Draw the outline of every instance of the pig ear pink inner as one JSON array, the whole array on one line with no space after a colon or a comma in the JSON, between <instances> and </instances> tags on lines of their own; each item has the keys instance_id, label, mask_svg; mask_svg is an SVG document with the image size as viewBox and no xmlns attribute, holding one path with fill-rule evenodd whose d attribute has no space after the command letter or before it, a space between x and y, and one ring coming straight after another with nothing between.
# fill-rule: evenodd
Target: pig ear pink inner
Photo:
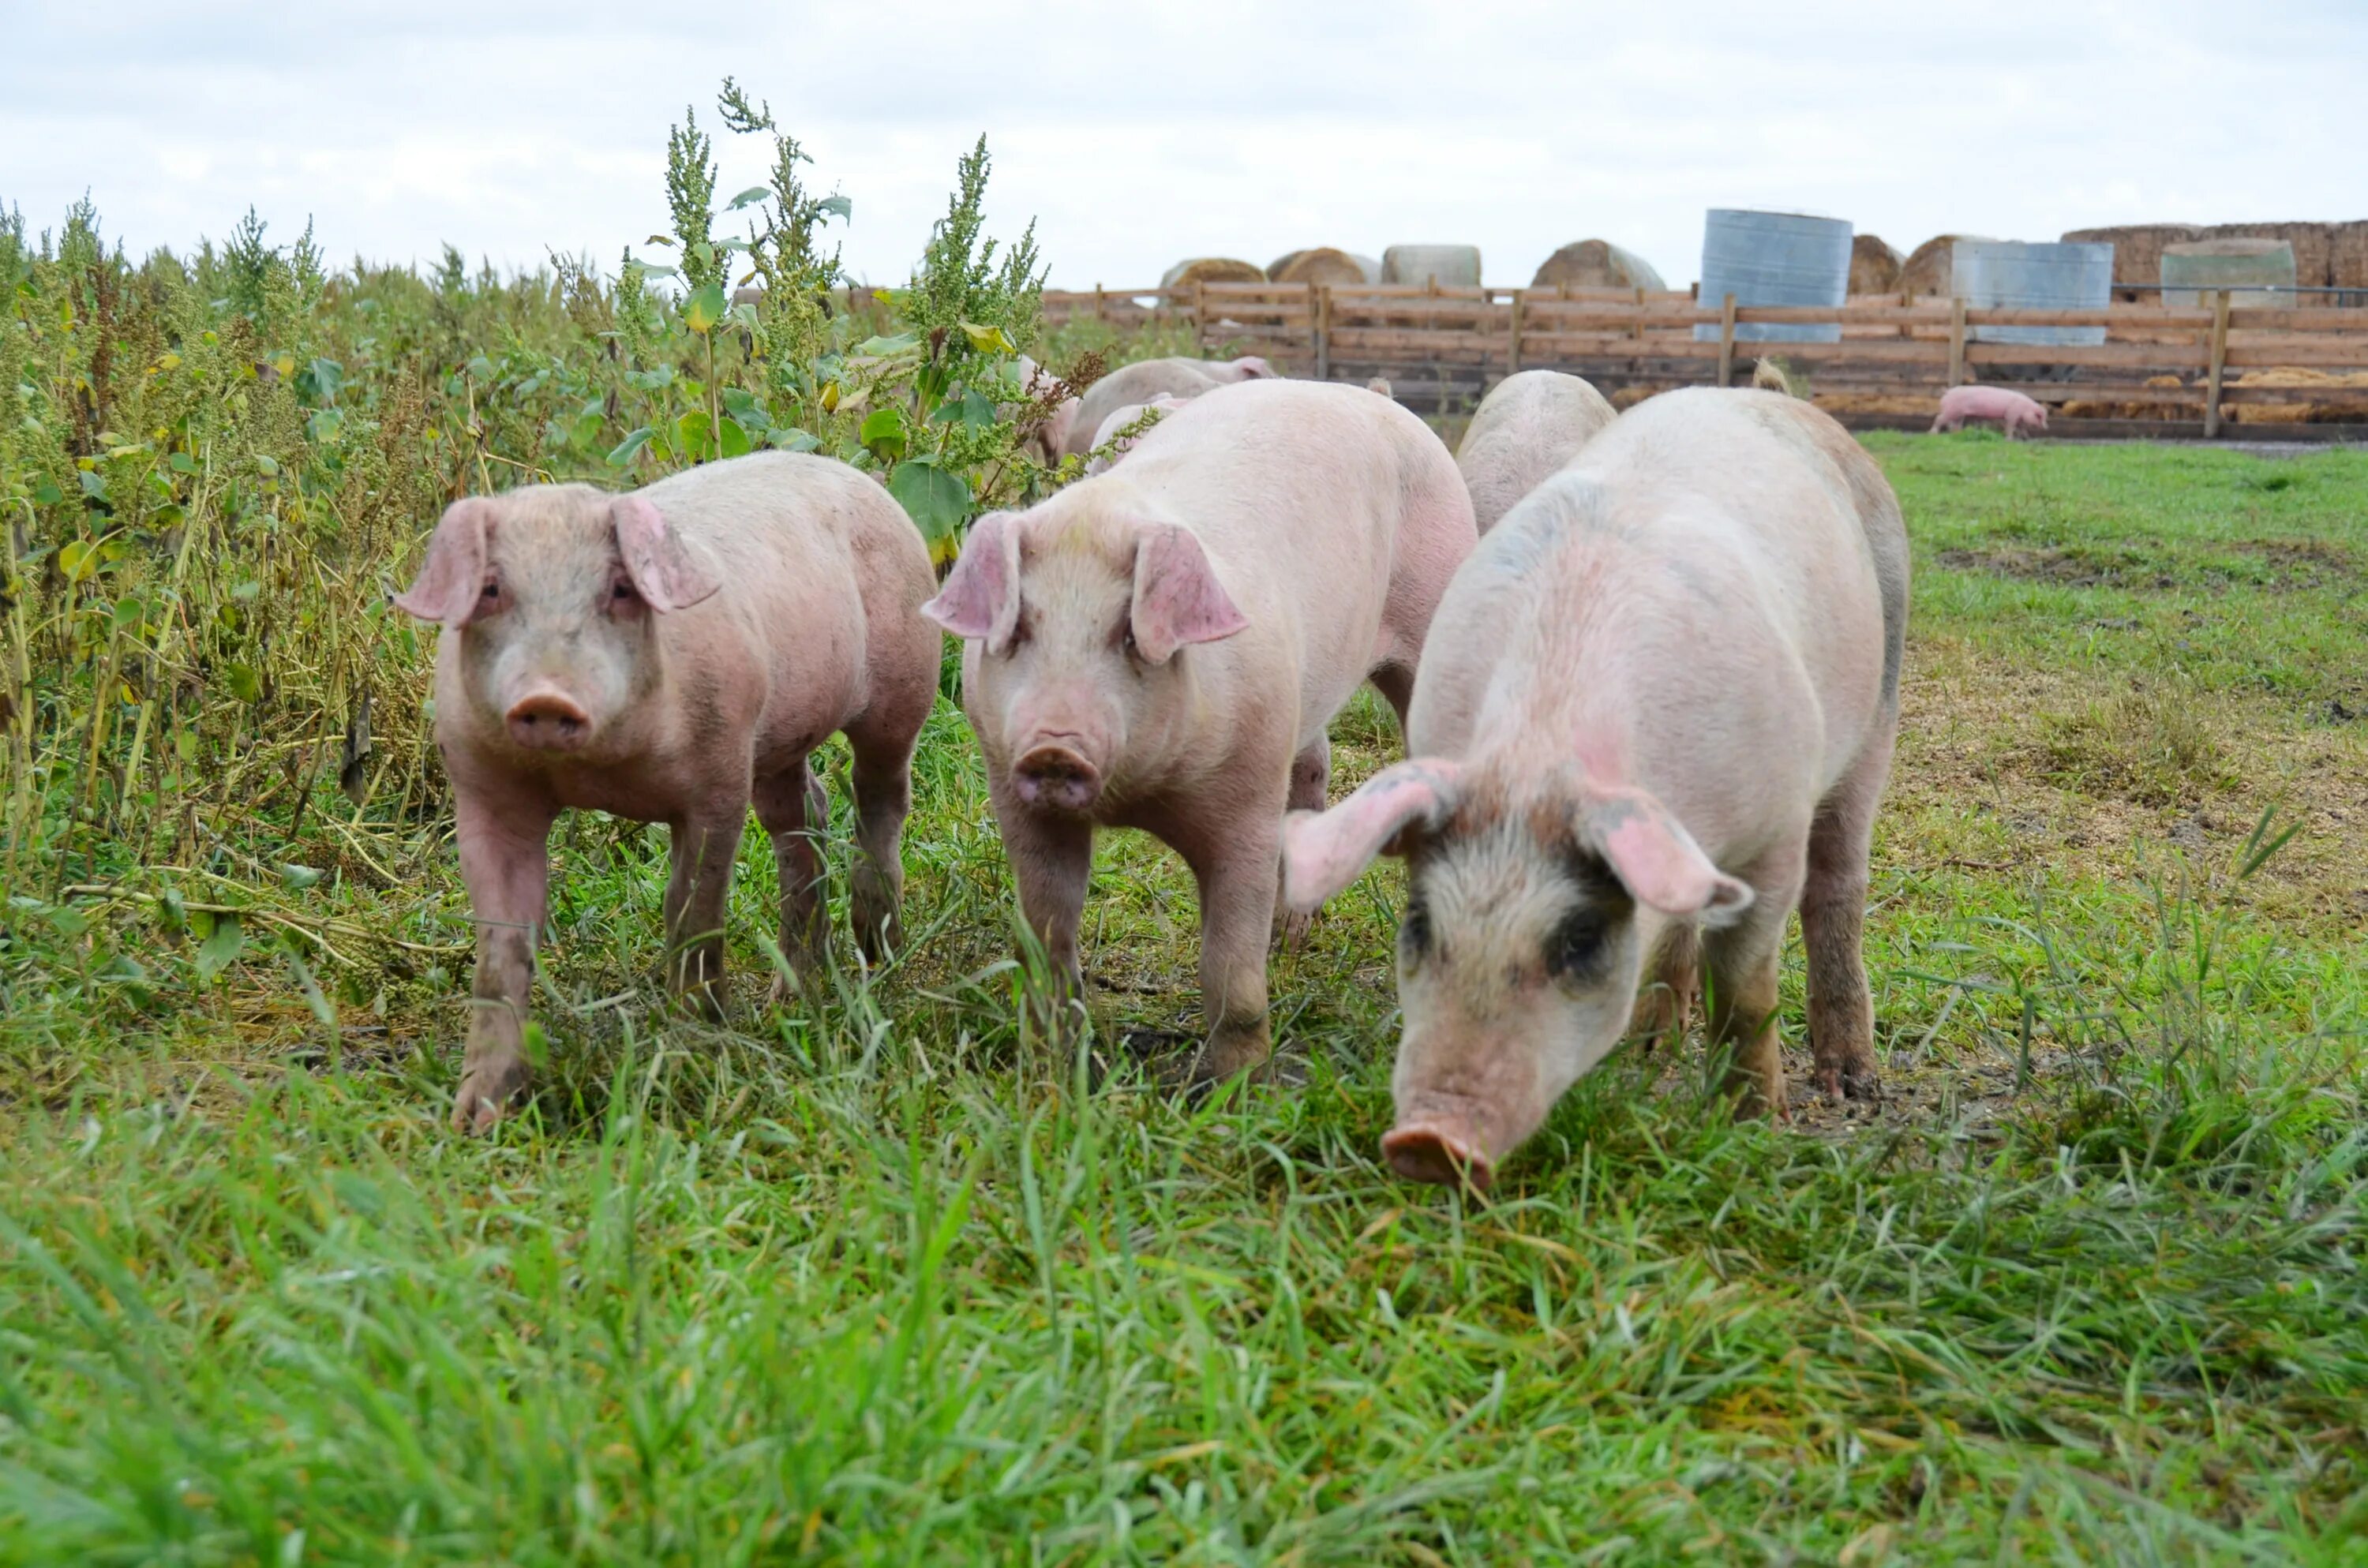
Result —
<instances>
[{"instance_id":1,"label":"pig ear pink inner","mask_svg":"<svg viewBox=\"0 0 2368 1568\"><path fill-rule=\"evenodd\" d=\"M611 518L621 559L637 592L652 609L663 613L692 606L720 591L721 580L697 550L671 528L662 512L643 495L632 494L618 497L611 505Z\"/></svg>"},{"instance_id":2,"label":"pig ear pink inner","mask_svg":"<svg viewBox=\"0 0 2368 1568\"><path fill-rule=\"evenodd\" d=\"M982 517L972 526L955 564L937 596L921 606L921 613L951 634L965 640L986 640L988 653L1000 654L1009 648L1016 630L1019 608L1019 535L1011 514L997 512Z\"/></svg>"},{"instance_id":3,"label":"pig ear pink inner","mask_svg":"<svg viewBox=\"0 0 2368 1568\"><path fill-rule=\"evenodd\" d=\"M1293 812L1286 817L1282 852L1285 902L1296 912L1309 913L1350 883L1412 824L1436 828L1451 808L1459 778L1458 765L1441 758L1420 758L1395 764L1375 776L1345 801L1323 812Z\"/></svg>"},{"instance_id":4,"label":"pig ear pink inner","mask_svg":"<svg viewBox=\"0 0 2368 1568\"><path fill-rule=\"evenodd\" d=\"M1182 646L1222 640L1244 630L1250 624L1225 591L1197 537L1181 527L1167 523L1147 528L1137 546L1130 623L1140 656L1153 665L1164 664Z\"/></svg>"},{"instance_id":5,"label":"pig ear pink inner","mask_svg":"<svg viewBox=\"0 0 2368 1568\"><path fill-rule=\"evenodd\" d=\"M483 497L467 497L450 504L431 536L427 555L412 585L392 602L416 618L450 626L464 625L478 607L488 566L488 539L495 504Z\"/></svg>"},{"instance_id":6,"label":"pig ear pink inner","mask_svg":"<svg viewBox=\"0 0 2368 1568\"><path fill-rule=\"evenodd\" d=\"M1750 905L1755 894L1749 885L1720 871L1685 829L1658 801L1640 790L1590 790L1577 825L1581 837L1600 850L1633 897L1661 913L1716 926L1731 923Z\"/></svg>"}]
</instances>

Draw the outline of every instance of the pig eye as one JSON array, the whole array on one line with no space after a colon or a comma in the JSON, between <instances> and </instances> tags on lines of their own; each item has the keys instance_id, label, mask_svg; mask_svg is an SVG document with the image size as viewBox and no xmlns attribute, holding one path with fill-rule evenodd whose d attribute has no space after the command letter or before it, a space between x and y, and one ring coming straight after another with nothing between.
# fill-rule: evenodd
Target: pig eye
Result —
<instances>
[{"instance_id":1,"label":"pig eye","mask_svg":"<svg viewBox=\"0 0 2368 1568\"><path fill-rule=\"evenodd\" d=\"M488 577L484 584L481 593L481 598L486 601L492 601L499 598L499 585L497 578Z\"/></svg>"},{"instance_id":2,"label":"pig eye","mask_svg":"<svg viewBox=\"0 0 2368 1568\"><path fill-rule=\"evenodd\" d=\"M1601 966L1610 927L1601 912L1583 906L1571 912L1558 925L1548 940L1546 955L1550 969L1559 977L1582 981L1592 978Z\"/></svg>"},{"instance_id":3,"label":"pig eye","mask_svg":"<svg viewBox=\"0 0 2368 1568\"><path fill-rule=\"evenodd\" d=\"M639 596L631 582L620 580L612 588L612 601L620 605L633 602Z\"/></svg>"}]
</instances>

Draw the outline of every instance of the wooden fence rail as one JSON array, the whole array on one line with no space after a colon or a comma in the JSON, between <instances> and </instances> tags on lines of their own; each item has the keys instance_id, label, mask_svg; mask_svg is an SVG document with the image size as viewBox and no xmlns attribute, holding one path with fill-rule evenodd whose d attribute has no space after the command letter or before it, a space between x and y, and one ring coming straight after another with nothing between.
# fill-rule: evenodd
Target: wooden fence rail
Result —
<instances>
[{"instance_id":1,"label":"wooden fence rail","mask_svg":"<svg viewBox=\"0 0 2368 1568\"><path fill-rule=\"evenodd\" d=\"M1046 293L1048 324L1091 316L1117 326L1186 325L1203 348L1262 354L1289 373L1341 381L1387 376L1404 399L1449 407L1475 401L1495 380L1521 369L1553 368L1585 376L1614 397L1689 384L1731 384L1759 356L1774 357L1821 402L1860 423L1929 419L1941 391L1970 381L2003 382L2075 416L2128 417L2157 409L2193 414L2210 436L2232 407L2317 421L2368 421L2368 307L2239 304L2224 290L2199 308L2126 303L2076 310L1984 308L1937 296L1854 296L1840 307L1772 307L1701 301L1683 291L1268 284ZM1776 325L1833 327L1831 341L1760 343L1750 329ZM2032 328L2087 328L2090 342L2014 342ZM2277 384L2241 384L2248 372L2273 370Z\"/></svg>"}]
</instances>

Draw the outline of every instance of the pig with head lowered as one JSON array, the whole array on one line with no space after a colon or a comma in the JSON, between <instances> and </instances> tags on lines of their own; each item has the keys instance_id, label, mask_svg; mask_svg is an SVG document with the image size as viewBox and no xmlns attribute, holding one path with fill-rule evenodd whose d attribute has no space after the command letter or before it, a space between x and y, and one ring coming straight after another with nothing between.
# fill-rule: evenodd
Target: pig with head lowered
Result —
<instances>
[{"instance_id":1,"label":"pig with head lowered","mask_svg":"<svg viewBox=\"0 0 2368 1568\"><path fill-rule=\"evenodd\" d=\"M1144 433L1167 415L1184 406L1187 400L1164 393L1147 403L1127 405L1112 412L1096 432L1089 449L1099 454L1108 447L1108 455L1094 455L1085 466L1086 478L1106 471L1132 449ZM1129 428L1148 416L1154 415L1144 430L1129 436Z\"/></svg>"},{"instance_id":2,"label":"pig with head lowered","mask_svg":"<svg viewBox=\"0 0 2368 1568\"><path fill-rule=\"evenodd\" d=\"M1487 393L1475 412L1457 449L1456 461L1474 500L1476 528L1484 535L1542 481L1563 467L1595 433L1614 420L1615 411L1592 385L1581 378L1553 370L1532 369L1508 376Z\"/></svg>"},{"instance_id":3,"label":"pig with head lowered","mask_svg":"<svg viewBox=\"0 0 2368 1568\"><path fill-rule=\"evenodd\" d=\"M1637 1008L1640 980L1652 971L1682 1010L1700 961L1709 970L1712 1049L1731 1053L1728 1084L1746 1108L1782 1108L1785 1092L1775 1020L1785 919L1798 906L1807 950L1808 1023L1817 1083L1830 1097L1875 1092L1872 1006L1861 954L1872 825L1893 752L1908 591L1908 550L1897 502L1872 459L1825 413L1781 393L1701 389L1665 393L1627 412L1505 517L1458 574L1434 620L1412 706L1408 760L1383 770L1330 812L1293 815L1286 831L1286 895L1304 908L1340 890L1380 852L1406 857L1409 886L1397 951L1404 1033L1394 1077L1397 1120L1383 1147L1398 1171L1418 1179L1486 1185L1498 1164L1538 1129L1562 1093L1655 1007Z\"/></svg>"},{"instance_id":4,"label":"pig with head lowered","mask_svg":"<svg viewBox=\"0 0 2368 1568\"><path fill-rule=\"evenodd\" d=\"M1070 994L1081 994L1078 937L1097 825L1140 827L1176 847L1196 875L1201 915L1201 990L1209 1033L1194 1074L1217 1078L1262 1063L1269 1052L1265 961L1276 908L1284 810L1324 804L1329 763L1327 722L1369 678L1404 718L1434 606L1474 540L1469 501L1447 450L1416 415L1352 386L1260 379L1208 392L1167 416L1110 472L1075 483L1025 512L988 514L974 524L941 593L923 611L964 642L963 702L987 763L989 788L1025 914Z\"/></svg>"},{"instance_id":5,"label":"pig with head lowered","mask_svg":"<svg viewBox=\"0 0 2368 1568\"><path fill-rule=\"evenodd\" d=\"M472 1007L453 1123L463 1131L489 1128L529 1076L521 1045L537 935L546 920L549 831L563 808L594 809L671 827L671 874L663 903L670 983L711 1009L717 1005L728 880L752 801L777 853L784 953L795 965L813 963L824 944L814 839L826 821L808 753L835 731L845 733L852 755L858 851L850 880L853 921L867 952L894 942L902 877L899 839L910 802L909 759L936 693L939 640L917 609L934 587L927 547L900 506L856 469L817 457L772 452L696 468L625 495L577 484L543 484L453 503L436 528L416 581L395 603L443 627L436 678L436 736L454 788L457 846L479 933Z\"/></svg>"},{"instance_id":6,"label":"pig with head lowered","mask_svg":"<svg viewBox=\"0 0 2368 1568\"><path fill-rule=\"evenodd\" d=\"M1147 403L1163 395L1187 401L1219 387L1251 380L1273 379L1275 373L1265 358L1247 355L1226 362L1177 357L1139 361L1117 368L1094 382L1083 394L1076 414L1067 427L1067 444L1064 454L1086 455L1096 444L1094 437L1112 413L1125 406Z\"/></svg>"}]
</instances>

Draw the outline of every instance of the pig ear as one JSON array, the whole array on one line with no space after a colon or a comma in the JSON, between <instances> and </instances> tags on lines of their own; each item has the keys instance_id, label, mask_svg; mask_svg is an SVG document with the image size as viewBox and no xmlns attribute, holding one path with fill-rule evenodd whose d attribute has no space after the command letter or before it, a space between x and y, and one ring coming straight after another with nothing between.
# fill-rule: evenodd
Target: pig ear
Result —
<instances>
[{"instance_id":1,"label":"pig ear","mask_svg":"<svg viewBox=\"0 0 2368 1568\"><path fill-rule=\"evenodd\" d=\"M1376 775L1341 803L1323 812L1292 812L1286 818L1282 852L1285 900L1292 910L1308 914L1356 879L1376 856L1389 850L1410 825L1434 831L1452 806L1460 778L1459 765L1446 759L1424 758L1403 761Z\"/></svg>"},{"instance_id":2,"label":"pig ear","mask_svg":"<svg viewBox=\"0 0 2368 1568\"><path fill-rule=\"evenodd\" d=\"M1600 853L1633 897L1665 915L1694 920L1713 927L1733 924L1754 901L1750 885L1720 871L1679 822L1653 795L1639 790L1605 788L1587 786L1576 825L1579 839Z\"/></svg>"},{"instance_id":3,"label":"pig ear","mask_svg":"<svg viewBox=\"0 0 2368 1568\"><path fill-rule=\"evenodd\" d=\"M703 554L672 529L658 508L640 494L616 497L609 509L620 556L637 592L652 609L662 613L695 605L720 591L721 582L712 567L703 558Z\"/></svg>"},{"instance_id":4,"label":"pig ear","mask_svg":"<svg viewBox=\"0 0 2368 1568\"><path fill-rule=\"evenodd\" d=\"M1243 369L1246 379L1269 378L1275 375L1270 364L1265 358L1254 356L1242 356L1236 361Z\"/></svg>"},{"instance_id":5,"label":"pig ear","mask_svg":"<svg viewBox=\"0 0 2368 1568\"><path fill-rule=\"evenodd\" d=\"M989 653L1001 654L1008 650L1016 630L1019 607L1019 534L1012 513L997 512L982 517L971 528L958 559L938 595L921 607L921 613L954 636L967 640L985 639Z\"/></svg>"},{"instance_id":6,"label":"pig ear","mask_svg":"<svg viewBox=\"0 0 2368 1568\"><path fill-rule=\"evenodd\" d=\"M1164 664L1183 645L1218 641L1245 630L1250 624L1224 590L1195 534L1175 524L1149 526L1138 540L1130 623L1137 651L1151 665Z\"/></svg>"},{"instance_id":7,"label":"pig ear","mask_svg":"<svg viewBox=\"0 0 2368 1568\"><path fill-rule=\"evenodd\" d=\"M426 558L411 588L393 597L393 604L417 619L456 627L467 623L478 607L488 564L488 537L495 504L484 497L466 497L449 506L430 538Z\"/></svg>"}]
</instances>

